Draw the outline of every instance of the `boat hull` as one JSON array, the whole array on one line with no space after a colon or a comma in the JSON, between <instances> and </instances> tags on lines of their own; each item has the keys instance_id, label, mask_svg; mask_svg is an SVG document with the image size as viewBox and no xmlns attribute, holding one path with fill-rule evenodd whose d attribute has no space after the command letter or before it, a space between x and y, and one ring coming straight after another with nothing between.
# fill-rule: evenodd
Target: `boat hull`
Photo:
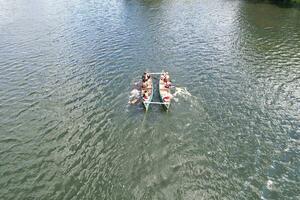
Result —
<instances>
[{"instance_id":1,"label":"boat hull","mask_svg":"<svg viewBox=\"0 0 300 200\"><path fill-rule=\"evenodd\" d=\"M161 105L163 106L163 108L168 111L170 107L171 101L171 99L169 102L165 102L163 99L166 93L167 94L169 93L170 95L170 88L165 88L163 81L160 78L159 83L159 95L161 102L165 103Z\"/></svg>"},{"instance_id":2,"label":"boat hull","mask_svg":"<svg viewBox=\"0 0 300 200\"><path fill-rule=\"evenodd\" d=\"M146 101L145 102L143 98L142 102L145 109L145 111L149 111L148 110L150 106L150 103L152 101L154 90L153 83L153 79L151 78L152 89L151 87L150 91L151 89L151 96L150 94L149 99L150 100ZM146 102L150 102L149 103L148 103Z\"/></svg>"}]
</instances>

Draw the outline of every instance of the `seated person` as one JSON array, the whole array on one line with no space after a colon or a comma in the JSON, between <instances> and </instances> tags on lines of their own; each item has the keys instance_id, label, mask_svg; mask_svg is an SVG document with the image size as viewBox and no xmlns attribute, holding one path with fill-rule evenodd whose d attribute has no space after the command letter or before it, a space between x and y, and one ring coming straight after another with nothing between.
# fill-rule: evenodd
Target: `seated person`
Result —
<instances>
[{"instance_id":1,"label":"seated person","mask_svg":"<svg viewBox=\"0 0 300 200\"><path fill-rule=\"evenodd\" d=\"M142 77L142 80L143 82L147 81L146 77L146 73L145 71Z\"/></svg>"},{"instance_id":2,"label":"seated person","mask_svg":"<svg viewBox=\"0 0 300 200\"><path fill-rule=\"evenodd\" d=\"M169 72L164 72L163 74L162 72L161 79L162 81L166 82L170 82L170 77L168 73Z\"/></svg>"},{"instance_id":3,"label":"seated person","mask_svg":"<svg viewBox=\"0 0 300 200\"><path fill-rule=\"evenodd\" d=\"M152 82L149 80L150 81L142 82L142 89L144 90L153 88L152 87Z\"/></svg>"},{"instance_id":4,"label":"seated person","mask_svg":"<svg viewBox=\"0 0 300 200\"><path fill-rule=\"evenodd\" d=\"M169 72L165 72L165 82L170 82L170 77L168 73Z\"/></svg>"},{"instance_id":5,"label":"seated person","mask_svg":"<svg viewBox=\"0 0 300 200\"><path fill-rule=\"evenodd\" d=\"M142 77L143 82L147 81L151 78L149 73L144 72L143 76Z\"/></svg>"},{"instance_id":6,"label":"seated person","mask_svg":"<svg viewBox=\"0 0 300 200\"><path fill-rule=\"evenodd\" d=\"M169 102L171 98L169 97L171 96L164 96L163 98L163 102Z\"/></svg>"},{"instance_id":7,"label":"seated person","mask_svg":"<svg viewBox=\"0 0 300 200\"><path fill-rule=\"evenodd\" d=\"M143 98L146 102L149 98L149 94L147 90L146 90L143 95Z\"/></svg>"},{"instance_id":8,"label":"seated person","mask_svg":"<svg viewBox=\"0 0 300 200\"><path fill-rule=\"evenodd\" d=\"M148 88L148 84L145 80L145 83L143 80L142 85L142 89L147 89Z\"/></svg>"},{"instance_id":9,"label":"seated person","mask_svg":"<svg viewBox=\"0 0 300 200\"><path fill-rule=\"evenodd\" d=\"M170 102L173 97L173 95L169 93L165 95L164 95L162 99L164 103L165 102L167 103Z\"/></svg>"},{"instance_id":10,"label":"seated person","mask_svg":"<svg viewBox=\"0 0 300 200\"><path fill-rule=\"evenodd\" d=\"M171 82L169 81L167 82L165 82L164 87L166 88L170 88L171 86Z\"/></svg>"},{"instance_id":11,"label":"seated person","mask_svg":"<svg viewBox=\"0 0 300 200\"><path fill-rule=\"evenodd\" d=\"M152 88L152 80L150 79L148 79L147 84L148 84L148 88Z\"/></svg>"},{"instance_id":12,"label":"seated person","mask_svg":"<svg viewBox=\"0 0 300 200\"><path fill-rule=\"evenodd\" d=\"M165 72L163 72L160 77L160 78L163 82L165 79Z\"/></svg>"}]
</instances>

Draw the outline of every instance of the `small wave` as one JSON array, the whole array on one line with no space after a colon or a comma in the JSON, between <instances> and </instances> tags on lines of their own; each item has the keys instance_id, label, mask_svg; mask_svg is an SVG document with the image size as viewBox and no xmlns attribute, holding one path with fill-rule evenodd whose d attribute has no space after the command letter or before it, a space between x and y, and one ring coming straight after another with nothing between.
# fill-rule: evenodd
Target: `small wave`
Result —
<instances>
[{"instance_id":1,"label":"small wave","mask_svg":"<svg viewBox=\"0 0 300 200\"><path fill-rule=\"evenodd\" d=\"M193 96L187 89L186 87L176 87L175 89L175 93L173 95L173 100L176 102L180 102L180 99L182 99L187 102L189 102L190 106L193 107L198 106L198 102L199 104L197 97Z\"/></svg>"},{"instance_id":2,"label":"small wave","mask_svg":"<svg viewBox=\"0 0 300 200\"><path fill-rule=\"evenodd\" d=\"M130 93L129 98L128 104L135 104L139 102L140 98L140 92L139 88L140 82L136 82L133 84L133 88Z\"/></svg>"},{"instance_id":3,"label":"small wave","mask_svg":"<svg viewBox=\"0 0 300 200\"><path fill-rule=\"evenodd\" d=\"M140 91L136 89L133 89L130 93L130 97L138 97L140 95Z\"/></svg>"},{"instance_id":4,"label":"small wave","mask_svg":"<svg viewBox=\"0 0 300 200\"><path fill-rule=\"evenodd\" d=\"M181 98L182 98L187 101L192 101L192 100L194 97L187 89L186 87L176 87L175 89L175 93L173 94L173 98L175 102L178 102L180 97Z\"/></svg>"},{"instance_id":5,"label":"small wave","mask_svg":"<svg viewBox=\"0 0 300 200\"><path fill-rule=\"evenodd\" d=\"M191 93L188 91L186 87L176 87L175 89L175 93L173 95L174 97L178 95L179 96L186 97L187 96L192 97Z\"/></svg>"}]
</instances>

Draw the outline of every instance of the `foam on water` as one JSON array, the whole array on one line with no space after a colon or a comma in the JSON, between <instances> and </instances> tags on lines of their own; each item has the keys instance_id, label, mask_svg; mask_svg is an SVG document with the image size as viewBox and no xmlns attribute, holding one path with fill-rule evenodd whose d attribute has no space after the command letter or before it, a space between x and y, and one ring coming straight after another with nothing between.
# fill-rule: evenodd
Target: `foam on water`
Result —
<instances>
[{"instance_id":1,"label":"foam on water","mask_svg":"<svg viewBox=\"0 0 300 200\"><path fill-rule=\"evenodd\" d=\"M188 91L186 87L175 87L175 93L173 95L174 97L179 96L186 98L191 97L192 97L192 94Z\"/></svg>"},{"instance_id":2,"label":"foam on water","mask_svg":"<svg viewBox=\"0 0 300 200\"><path fill-rule=\"evenodd\" d=\"M134 89L130 92L129 101L128 103L131 104L135 104L139 102L137 101L139 101L141 97L140 95L140 91L138 89Z\"/></svg>"},{"instance_id":3,"label":"foam on water","mask_svg":"<svg viewBox=\"0 0 300 200\"><path fill-rule=\"evenodd\" d=\"M173 99L176 103L180 103L182 101L190 105L190 107L198 106L200 102L198 98L190 93L186 87L175 87L175 92L173 94Z\"/></svg>"}]
</instances>

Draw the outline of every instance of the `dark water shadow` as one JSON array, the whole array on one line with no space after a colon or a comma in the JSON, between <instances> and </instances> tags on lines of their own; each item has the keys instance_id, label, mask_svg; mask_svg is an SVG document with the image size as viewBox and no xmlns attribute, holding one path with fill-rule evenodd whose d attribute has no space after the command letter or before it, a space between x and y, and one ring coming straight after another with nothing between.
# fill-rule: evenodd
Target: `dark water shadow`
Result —
<instances>
[{"instance_id":1,"label":"dark water shadow","mask_svg":"<svg viewBox=\"0 0 300 200\"><path fill-rule=\"evenodd\" d=\"M163 0L134 0L137 2L147 7L159 7L161 5L162 1Z\"/></svg>"},{"instance_id":2,"label":"dark water shadow","mask_svg":"<svg viewBox=\"0 0 300 200\"><path fill-rule=\"evenodd\" d=\"M281 8L295 8L300 9L300 3L296 3L289 0L268 0L270 1L262 0L246 0L247 3L260 4L270 4L275 5Z\"/></svg>"}]
</instances>

